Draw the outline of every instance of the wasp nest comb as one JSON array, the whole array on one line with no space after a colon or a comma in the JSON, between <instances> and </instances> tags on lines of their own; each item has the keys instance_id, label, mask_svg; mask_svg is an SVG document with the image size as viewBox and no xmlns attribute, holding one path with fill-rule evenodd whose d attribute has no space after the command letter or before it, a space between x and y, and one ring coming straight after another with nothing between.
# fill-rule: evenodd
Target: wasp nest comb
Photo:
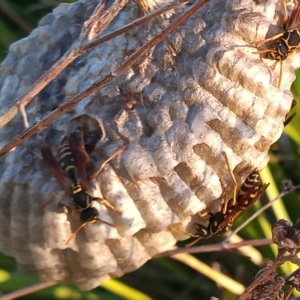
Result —
<instances>
[{"instance_id":1,"label":"wasp nest comb","mask_svg":"<svg viewBox=\"0 0 300 300\"><path fill-rule=\"evenodd\" d=\"M93 288L108 277L118 277L139 267L156 254L166 250L176 243L178 236L170 229L170 225L191 231L193 227L191 217L218 199L222 192L221 179L231 186L230 178L222 153L226 153L238 179L243 181L254 168L262 169L268 163L268 149L281 135L284 119L291 106L292 94L283 88L289 88L294 77L292 69L285 62L281 90L277 89L277 68L274 72L255 52L255 41L264 39L274 18L280 11L275 0L263 1L259 4L252 0L212 0L145 55L106 85L89 96L50 125L1 158L0 199L0 251L15 257L22 269L37 269L42 280L73 283L84 289ZM69 5L63 4L43 19L29 37L13 44L1 68L1 113L22 94L78 40L81 28L98 4L97 0L88 0ZM66 100L81 92L122 63L130 55L158 34L176 18L194 4L186 3L89 51L75 61L58 76L25 107L30 125L38 121ZM107 163L96 178L89 181L91 192L101 199L106 199L115 210L104 205L103 201L93 201L93 205L99 212L99 218L116 227L99 222L88 224L66 245L68 239L81 223L70 213L74 205L70 196L65 196L64 191L43 160L38 158L42 145L46 142L58 163L64 136L79 132L78 128L82 130L81 138L89 149L91 168L96 168L120 148L120 153ZM120 28L141 16L141 10L136 3L130 2L113 20L104 33ZM1 147L23 130L23 119L19 114L7 125L1 129ZM155 1L158 8L167 1ZM85 207L77 207L77 213Z\"/></svg>"}]
</instances>

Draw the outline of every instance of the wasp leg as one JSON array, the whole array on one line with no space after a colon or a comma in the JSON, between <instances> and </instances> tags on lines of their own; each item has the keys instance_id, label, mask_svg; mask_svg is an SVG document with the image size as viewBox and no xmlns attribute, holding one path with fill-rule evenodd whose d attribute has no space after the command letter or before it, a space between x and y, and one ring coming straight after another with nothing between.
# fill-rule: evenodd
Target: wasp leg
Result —
<instances>
[{"instance_id":1,"label":"wasp leg","mask_svg":"<svg viewBox=\"0 0 300 300\"><path fill-rule=\"evenodd\" d=\"M220 208L223 214L224 214L227 212L228 202L229 204L229 199L226 193L225 188L226 187L224 181L225 180L219 179L220 181L221 187L223 192L222 192L220 204L221 207Z\"/></svg>"},{"instance_id":2,"label":"wasp leg","mask_svg":"<svg viewBox=\"0 0 300 300\"><path fill-rule=\"evenodd\" d=\"M68 239L65 244L67 245L77 234L80 230L82 228L89 223L92 223L90 222L85 222L81 224L71 235ZM112 227L116 227L116 226L110 223L98 218L92 220L96 221L94 220L99 221L103 223Z\"/></svg>"},{"instance_id":3,"label":"wasp leg","mask_svg":"<svg viewBox=\"0 0 300 300\"><path fill-rule=\"evenodd\" d=\"M296 114L296 112L293 113L285 119L284 124L283 122L285 128L292 120L295 116Z\"/></svg>"},{"instance_id":4,"label":"wasp leg","mask_svg":"<svg viewBox=\"0 0 300 300\"><path fill-rule=\"evenodd\" d=\"M233 182L233 192L232 205L235 206L236 204L237 194L238 184L229 162L228 158L225 152L222 152L222 154L224 158L230 174Z\"/></svg>"},{"instance_id":5,"label":"wasp leg","mask_svg":"<svg viewBox=\"0 0 300 300\"><path fill-rule=\"evenodd\" d=\"M120 215L124 214L123 213L123 212L119 210L111 203L107 200L102 198L93 198L94 201L98 201L109 209L113 210L115 212Z\"/></svg>"},{"instance_id":6,"label":"wasp leg","mask_svg":"<svg viewBox=\"0 0 300 300\"><path fill-rule=\"evenodd\" d=\"M118 214L121 215L123 214L123 212L119 210L111 203L107 200L103 198L95 197L93 195L90 191L86 191L86 193L90 196L93 201L97 201L106 206L107 208L112 210Z\"/></svg>"},{"instance_id":7,"label":"wasp leg","mask_svg":"<svg viewBox=\"0 0 300 300\"><path fill-rule=\"evenodd\" d=\"M82 223L71 235L68 239L65 244L67 245L77 234L80 230L80 229L84 227L88 222L84 222L86 223Z\"/></svg>"},{"instance_id":8,"label":"wasp leg","mask_svg":"<svg viewBox=\"0 0 300 300\"><path fill-rule=\"evenodd\" d=\"M29 149L30 152L38 158L38 159L43 160L43 158L41 154L32 149Z\"/></svg>"},{"instance_id":9,"label":"wasp leg","mask_svg":"<svg viewBox=\"0 0 300 300\"><path fill-rule=\"evenodd\" d=\"M223 195L221 201L221 212L222 214L226 214L228 207L229 201L234 199L229 199L227 195L228 194L223 193ZM231 205L234 206L234 204ZM234 202L233 200L232 202Z\"/></svg>"},{"instance_id":10,"label":"wasp leg","mask_svg":"<svg viewBox=\"0 0 300 300\"><path fill-rule=\"evenodd\" d=\"M90 179L93 179L97 177L103 169L107 163L117 156L121 154L126 148L127 147L123 146L120 148L107 159L102 163L96 172L92 175Z\"/></svg>"},{"instance_id":11,"label":"wasp leg","mask_svg":"<svg viewBox=\"0 0 300 300\"><path fill-rule=\"evenodd\" d=\"M196 244L198 241L202 239L203 238L198 236L195 240L190 243L186 244L185 247L190 247Z\"/></svg>"}]
</instances>

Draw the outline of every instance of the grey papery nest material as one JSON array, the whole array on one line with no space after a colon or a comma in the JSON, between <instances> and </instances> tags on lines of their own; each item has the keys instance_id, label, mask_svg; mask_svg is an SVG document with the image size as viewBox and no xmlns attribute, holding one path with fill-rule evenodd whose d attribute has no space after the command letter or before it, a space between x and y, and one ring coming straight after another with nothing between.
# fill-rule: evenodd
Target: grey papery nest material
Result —
<instances>
[{"instance_id":1,"label":"grey papery nest material","mask_svg":"<svg viewBox=\"0 0 300 300\"><path fill-rule=\"evenodd\" d=\"M222 192L220 180L226 181L228 192L233 186L221 151L225 151L239 181L244 180L256 166L260 171L269 161L268 149L281 135L285 117L291 107L292 95L288 90L294 78L291 59L285 60L281 89L277 90L279 67L272 71L269 67L273 62L259 59L254 45L256 41L264 39L272 22L277 22L282 7L272 0L257 4L251 0L213 0L126 71L53 122L49 127L24 142L18 147L1 158L0 201L0 251L15 257L23 270L36 269L42 280L72 283L83 289L91 289L109 277L118 277L139 267L156 254L169 249L176 243L177 238L188 238L169 229L170 224L183 231L194 232L193 215L207 207L213 211ZM67 246L65 242L80 224L60 203L72 208L71 199L64 197L63 190L46 166L33 152L40 153L40 146L46 137L50 138L54 153L61 144L61 138L76 121L92 123L102 135L96 146L92 157L97 165L124 144L127 150L107 164L94 183L92 190L115 205L123 214L119 215L98 202L93 203L100 212L100 218L116 225L116 229L99 222L85 226ZM1 113L62 56L78 38L83 23L89 17L99 1L82 1L69 5L63 4L43 19L29 37L13 44L1 68ZM109 72L168 25L178 15L190 7L185 4L102 45L94 48L76 60L39 94L26 108L28 120L32 124ZM130 2L106 29L106 33L122 27L141 15L135 2ZM19 115L1 130L1 147L23 130L23 119ZM137 102L134 109L126 106L126 95L134 98ZM54 190L58 193L48 205L43 205ZM272 34L281 31L280 26L273 26ZM167 1L155 1L158 7Z\"/></svg>"}]
</instances>

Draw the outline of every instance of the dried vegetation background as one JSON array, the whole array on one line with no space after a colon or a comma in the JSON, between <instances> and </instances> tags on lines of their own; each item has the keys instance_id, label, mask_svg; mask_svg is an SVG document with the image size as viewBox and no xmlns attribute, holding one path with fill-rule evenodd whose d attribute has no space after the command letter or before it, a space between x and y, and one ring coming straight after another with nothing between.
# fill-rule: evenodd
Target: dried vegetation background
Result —
<instances>
[{"instance_id":1,"label":"dried vegetation background","mask_svg":"<svg viewBox=\"0 0 300 300\"><path fill-rule=\"evenodd\" d=\"M225 130L223 136L229 143L229 147L237 147L233 150L241 156L242 160L234 156L237 165L241 162L240 170L249 164L253 166L264 166L267 162L267 145L279 137L285 113L288 109L291 102L290 93L277 93L276 88L268 83L272 81L269 69L256 56L256 61L251 54L253 48L235 52L230 48L232 44L236 45L242 40L252 45L256 40L258 35L260 39L264 38L265 28L269 25L266 18L263 22L259 14L265 13L271 21L278 1L266 1L268 9L258 8L254 14L250 15L244 14L244 24L247 25L247 17L249 17L249 24L255 24L254 20L258 21L258 33L255 28L251 35L248 29L243 27L238 18L233 17L232 30L237 26L239 37L231 36L220 31L216 34L219 20L218 9L212 9L217 2L212 0L205 20L209 25L205 32L207 39L212 39L215 34L228 42L228 47L215 48L210 44L206 46L216 50L211 52L207 60L218 61L218 71L225 76L220 79L213 69L209 69L205 73L205 59L195 59L198 63L195 68L190 68L194 73L190 74L184 69L185 65L184 56L181 62L181 69L175 69L180 78L196 76L198 81L202 83L208 91L216 91L215 97L226 94L228 98L221 98L234 111L239 109L234 99L239 98L238 94L247 93L237 87L237 95L231 96L230 92L234 87L226 82L227 78L238 81L243 82L242 86L256 94L257 98L249 100L245 95L244 106L259 105L259 104L268 106L266 121L265 116L260 110L252 115L253 119L246 116L243 120L249 125L255 127L264 139L257 138L258 147L252 147L255 142L245 139L235 146L235 139L229 140ZM237 294L241 293L244 287L250 284L258 270L258 266L266 259L274 260L277 254L276 247L264 246L257 249L251 248L242 255L236 251L222 251L200 254L175 256L174 259L162 258L152 260L135 272L125 275L120 280L124 285L120 287L119 282L112 280L103 284L106 289L98 288L90 292L81 293L81 297L86 297L94 295L102 296L106 299L152 299L209 299L211 295L223 299L235 299ZM300 121L300 113L285 130L286 132L282 137L272 148L270 165L262 172L263 181L273 183L268 191L268 198L273 199L278 193L276 185L280 191L282 179L287 178L291 179L295 185L300 183L300 176L298 147L300 139L297 126ZM85 58L80 58L55 81L48 89L44 90L27 111L30 123L39 120L39 115L35 114L37 106L40 114L49 110L44 99L54 99L53 109L64 99L65 94L72 95L81 90L85 89L88 82L85 78L80 81L80 76L94 75L99 71L92 68L85 70ZM1 46L6 49L11 38L18 33L26 35L37 24L31 23L33 19L38 20L50 7L41 1L27 5L7 0L2 2L0 11L3 16L2 21L7 33L0 38ZM255 239L264 237L271 238L271 226L276 220L284 218L296 221L299 215L298 195L296 191L285 196L284 200L277 201L273 207L263 214L240 232L240 236L244 239ZM2 276L0 280L3 293L20 288L24 283L28 285L38 281L36 273L30 276L21 274L16 271L16 266L12 258L1 257ZM53 44L53 53L46 48L42 65L33 59L34 65L28 59L28 68L35 66L37 76L51 66L68 48L72 42L72 37L80 32L80 27L71 27L69 33L69 43L66 37L65 46L57 50ZM124 93L135 91L141 83L138 75L136 80L126 81L126 76L131 77L130 72L138 72L134 68L124 74L112 84L104 89L94 97L115 97L115 84ZM187 85L185 96L185 104L181 110L180 101L174 102L172 118L181 118L176 112L186 113L185 108L193 105L188 101L196 101L197 97L207 97L207 103L213 106L215 112L219 108L212 105L217 103L214 99L194 89L192 80L189 87L188 80L182 80L181 84ZM16 218L16 224L28 221L27 206L22 207L22 201L15 201L13 206L7 205L2 212L8 218ZM140 106L137 110L141 116L144 108L154 107L157 95L161 95L161 86L157 83L153 83L143 90L144 107ZM71 297L79 296L80 292L72 287L55 286L31 297L40 296L59 299L64 292ZM209 150L200 148L198 154L203 154L211 166L220 171L217 176L225 177L226 169L217 149L212 154L212 158L207 154ZM163 131L169 126L162 111L154 109L148 119L151 130ZM24 250L27 233L17 227L13 237L14 245L6 244L6 253L13 249L20 249L20 254ZM168 70L174 64L172 51L177 51L176 44L172 44L175 49L158 47L153 57L158 60L160 53L169 53L161 63L166 65L154 66ZM28 180L27 175L37 171L31 167L32 156L30 154L24 159L28 165L8 171L10 177L12 173L22 176L25 186ZM19 115L12 126L3 131L2 140L2 145L16 133L22 132L22 120ZM130 141L132 136L130 125L130 118L123 116L121 111L118 128L124 138ZM79 105L77 109L62 117L56 124L57 132L63 132L65 121L77 115L89 101ZM218 198L208 193L215 189L217 195L220 191L218 177L215 177L216 190L214 185L209 186L211 180L207 179L207 183L201 192L208 195L205 200L210 197ZM180 217L182 221L185 216L200 210L203 204L199 203L194 207L181 207L179 211L186 210ZM33 53L36 48L30 41L18 50L21 58L24 53ZM190 45L185 45L186 51L190 51L190 56L198 52L193 47L201 45L201 41L192 41ZM13 97L19 79L15 78L5 87L6 93L10 88ZM281 245L282 248L295 251L298 242L292 233L290 240L295 244ZM150 229L156 231L155 223L161 224L165 221L162 216L156 221L157 213L152 211L153 219ZM103 71L105 75L120 63L120 59L116 59L115 63L109 62ZM231 67L239 62L248 66L236 73L231 73ZM280 271L286 275L292 274L293 270L292 266L286 262ZM32 83L32 78L24 73L22 76L22 84L26 87ZM292 80L291 71L286 64L287 71L284 78L286 86ZM214 237L210 240L201 241L201 244L213 244L219 242L221 237ZM98 56L94 57L95 61L107 58L104 46ZM273 273L273 284L280 287L281 277ZM25 267L28 261L24 252L18 262ZM284 222L279 235L284 239L284 228L293 226ZM62 35L68 24L62 18L60 26ZM114 110L104 109L104 119L119 109ZM87 270L92 262L82 257L80 263L87 266ZM36 227L38 231L40 227L40 219L33 214L33 221L37 222ZM203 24L200 19L194 29L197 34ZM111 51L117 51L121 40L116 39L115 44ZM152 239L153 247L157 247L163 241ZM177 172L184 173L186 166L178 165ZM170 81L163 87L172 89L174 82ZM216 129L221 124L211 121L210 126ZM170 139L176 139L176 134L181 135L182 130L170 135ZM138 45L128 45L128 56L134 48ZM278 118L277 123L268 123L270 117ZM5 206L10 200L9 195L2 195L2 199L6 199ZM228 7L234 7L236 1L227 1ZM224 274L233 281L224 284ZM84 274L79 272L76 276L89 278L89 274ZM22 188L20 188L16 197L22 199ZM274 106L280 107L277 111L272 110L272 101L274 101ZM244 147L250 150L239 153L238 149ZM138 181L137 174L131 174L131 179ZM294 84L294 93L297 100L297 84ZM248 51L251 59L241 57ZM3 104L7 105L12 100L7 97ZM157 177L167 170L157 170ZM253 5L253 1L244 1L245 5ZM253 213L256 208L248 212L244 219ZM166 81L168 77L165 72L161 80ZM51 15L42 22L51 22ZM134 233L136 228L128 226L128 229ZM3 232L10 221L2 225ZM46 182L50 179L43 175L42 180ZM140 63L138 73L145 66ZM221 117L225 119L229 115L221 113ZM114 140L114 131L108 132ZM28 139L27 145L36 145ZM229 20L221 19L227 24L231 24ZM9 64L6 60L5 67L9 70ZM56 137L60 134L56 132L54 140L58 143ZM14 50L12 45L11 49L17 56L18 52ZM232 60L232 54L236 55L237 59ZM127 167L134 173L135 169L130 169L130 162ZM194 110L193 112L196 116L200 111ZM7 159L5 167L10 166ZM217 96L219 87L222 92ZM24 60L21 67L24 72ZM268 99L265 105L262 99ZM93 106L89 106L90 112L93 110ZM134 124L135 128L139 128L139 124ZM40 133L41 139L44 138L44 134ZM51 39L45 35L44 40ZM296 273L291 280L298 277ZM206 50L204 46L203 52L205 56ZM176 93L171 97L179 97ZM193 126L201 126L201 122ZM178 150L183 146L179 143ZM254 148L265 154L258 153ZM277 81L275 75L273 84ZM241 178L247 175L241 173ZM86 19L90 15L86 12ZM146 33L150 29L145 27ZM266 132L259 132L259 130L266 130ZM185 143L192 143L190 139ZM20 149L20 156L24 154ZM165 250L170 246L165 245ZM172 73L172 67L168 72ZM135 134L140 135L139 130ZM156 158L160 158L158 152ZM215 158L215 162L209 160ZM129 209L128 214L133 213ZM80 15L78 19L84 18ZM144 294L137 294L138 291ZM132 8L135 3L131 3ZM126 24L126 20L121 21ZM244 112L240 112L242 117ZM116 146L111 146L114 150ZM247 256L251 256L251 261ZM131 286L134 290L129 290ZM106 103L104 99L104 108ZM296 111L300 109L296 107Z\"/></svg>"}]
</instances>

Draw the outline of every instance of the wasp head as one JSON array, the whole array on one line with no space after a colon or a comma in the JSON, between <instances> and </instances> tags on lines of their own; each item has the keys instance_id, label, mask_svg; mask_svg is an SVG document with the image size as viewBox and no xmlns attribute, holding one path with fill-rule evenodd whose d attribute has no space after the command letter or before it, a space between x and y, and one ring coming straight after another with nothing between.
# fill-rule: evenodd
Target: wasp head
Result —
<instances>
[{"instance_id":1,"label":"wasp head","mask_svg":"<svg viewBox=\"0 0 300 300\"><path fill-rule=\"evenodd\" d=\"M266 53L266 55L265 57L269 59L274 60L280 61L286 59L289 53L289 49L286 44L285 42L280 39L281 40L276 41L270 45L270 51Z\"/></svg>"},{"instance_id":2,"label":"wasp head","mask_svg":"<svg viewBox=\"0 0 300 300\"><path fill-rule=\"evenodd\" d=\"M85 209L80 212L80 219L83 223L88 222L93 223L97 221L98 219L98 212L96 208L94 207L90 207L86 209Z\"/></svg>"}]
</instances>

